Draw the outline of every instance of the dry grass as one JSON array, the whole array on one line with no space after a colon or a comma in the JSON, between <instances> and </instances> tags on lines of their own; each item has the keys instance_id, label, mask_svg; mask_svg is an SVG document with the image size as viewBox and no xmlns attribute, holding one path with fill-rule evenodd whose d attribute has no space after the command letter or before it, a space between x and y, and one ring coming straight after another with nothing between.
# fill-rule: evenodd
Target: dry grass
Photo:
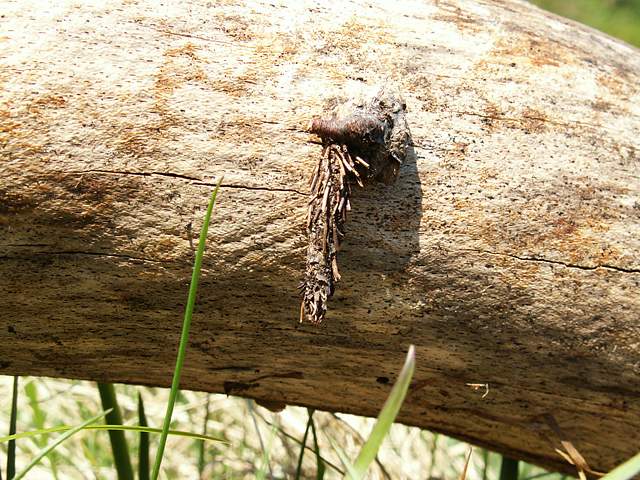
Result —
<instances>
[{"instance_id":1,"label":"dry grass","mask_svg":"<svg viewBox=\"0 0 640 480\"><path fill-rule=\"evenodd\" d=\"M224 437L229 443L205 442L203 478L245 479L262 478L294 478L302 439L308 417L306 409L292 406L276 414L244 399L220 395L183 391L178 398L172 428L198 433L203 431L208 403L207 434ZM379 462L370 469L368 479L458 479L464 467L469 444L418 429L395 424L379 453ZM91 382L25 377L20 379L18 432L63 424L75 425L102 410L96 385ZM64 443L28 477L36 479L116 479L107 432L85 431ZM314 415L321 455L341 469L340 461L330 445L329 438L342 447L350 458L355 458L362 442L372 428L373 419L317 411ZM143 395L149 425L161 426L169 390L117 385L116 389L125 423L137 424L137 391ZM191 439L182 437L170 437L163 463L164 479L199 479L198 463L200 443ZM500 456L475 449L467 473L468 480L498 479ZM0 377L0 398L6 399L0 412L0 433L8 432L11 377ZM25 465L43 445L30 437L17 442L17 469ZM305 454L301 478L316 479L316 457L310 449ZM133 461L137 465L137 434L126 433ZM325 479L343 478L338 472L327 465ZM526 475L531 476L545 471L523 464ZM311 432L306 445L314 447ZM537 478L560 479L559 474ZM2 444L3 464L6 452L6 444ZM151 455L155 453L155 444L152 436Z\"/></svg>"}]
</instances>

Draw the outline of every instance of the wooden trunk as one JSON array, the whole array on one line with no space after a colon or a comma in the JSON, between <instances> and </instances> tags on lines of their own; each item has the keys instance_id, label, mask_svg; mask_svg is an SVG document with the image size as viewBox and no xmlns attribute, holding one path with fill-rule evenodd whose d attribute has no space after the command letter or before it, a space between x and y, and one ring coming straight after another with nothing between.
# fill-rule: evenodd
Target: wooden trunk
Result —
<instances>
[{"instance_id":1,"label":"wooden trunk","mask_svg":"<svg viewBox=\"0 0 640 480\"><path fill-rule=\"evenodd\" d=\"M607 470L636 452L640 443L640 178L640 51L611 38L518 1L336 1L102 2L92 5L68 1L45 4L35 1L3 2L0 39L0 373L64 377L165 386L170 383L197 235L214 179L226 176L212 224L182 387L366 415L378 414L410 344L417 345L417 373L398 420L470 441L553 469L573 470L553 449L570 440L595 470ZM306 243L304 227L310 177L322 149L306 129L311 118L338 102L373 93L387 81L404 93L414 145L395 185L356 189L339 264L343 276L321 327L298 323L299 293ZM548 425L553 416L562 434ZM489 384L478 391L468 384Z\"/></svg>"}]
</instances>

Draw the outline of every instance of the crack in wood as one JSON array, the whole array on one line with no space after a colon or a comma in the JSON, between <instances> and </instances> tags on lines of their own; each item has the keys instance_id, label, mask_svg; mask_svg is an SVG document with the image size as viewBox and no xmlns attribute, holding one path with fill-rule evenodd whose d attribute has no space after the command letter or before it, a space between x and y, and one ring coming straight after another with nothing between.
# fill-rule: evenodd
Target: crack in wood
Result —
<instances>
[{"instance_id":1,"label":"crack in wood","mask_svg":"<svg viewBox=\"0 0 640 480\"><path fill-rule=\"evenodd\" d=\"M71 251L39 251L35 252L28 252L29 255L44 255L42 256L50 255L54 256L73 255L78 255L97 256L119 258L127 260L157 263L175 263L171 261L154 259L146 257L139 257L123 254L119 254L103 252L72 251ZM21 258L15 256L6 255L0 256L0 260L4 260L8 259L11 260ZM23 246L24 245L15 245L16 246Z\"/></svg>"},{"instance_id":2,"label":"crack in wood","mask_svg":"<svg viewBox=\"0 0 640 480\"><path fill-rule=\"evenodd\" d=\"M222 183L221 187L234 189L253 190L258 191L281 192L294 193L301 196L308 196L310 192L303 192L295 189L279 187L262 187L241 185L231 184L226 184ZM215 183L202 182L198 182L193 185L198 185L215 186Z\"/></svg>"},{"instance_id":3,"label":"crack in wood","mask_svg":"<svg viewBox=\"0 0 640 480\"><path fill-rule=\"evenodd\" d=\"M497 115L482 114L477 112L459 111L450 111L450 113L461 115L474 116L494 120L521 123L526 120L533 120L552 125L568 128L587 127L599 130L607 130L607 127L603 125L598 125L585 122L575 121L568 123L553 120L543 117L528 115L524 115L520 118Z\"/></svg>"},{"instance_id":4,"label":"crack in wood","mask_svg":"<svg viewBox=\"0 0 640 480\"><path fill-rule=\"evenodd\" d=\"M599 268L611 270L623 273L640 273L640 268L634 268L622 267L609 264L583 265L575 264L558 260L553 260L536 257L526 257L513 254L503 253L479 249L460 249L460 251L466 251L486 254L494 256L500 256L512 258L522 261L527 261L560 265L570 268L578 269L588 271L598 270Z\"/></svg>"},{"instance_id":5,"label":"crack in wood","mask_svg":"<svg viewBox=\"0 0 640 480\"><path fill-rule=\"evenodd\" d=\"M193 185L200 186L215 186L216 182L207 182L200 178L169 172L138 172L111 170L92 169L90 170L75 171L59 172L61 173L81 175L99 173L113 175L125 175L149 177L156 176L180 179L191 181ZM241 189L261 191L280 192L285 192L294 193L303 196L308 196L309 193L290 188L278 187L269 187L228 184L222 183L221 188Z\"/></svg>"}]
</instances>

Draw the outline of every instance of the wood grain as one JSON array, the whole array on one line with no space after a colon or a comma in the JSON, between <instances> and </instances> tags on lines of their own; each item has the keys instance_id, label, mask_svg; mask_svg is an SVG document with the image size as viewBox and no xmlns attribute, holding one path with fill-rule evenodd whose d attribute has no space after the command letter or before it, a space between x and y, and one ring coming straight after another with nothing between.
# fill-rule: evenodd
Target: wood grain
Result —
<instances>
[{"instance_id":1,"label":"wood grain","mask_svg":"<svg viewBox=\"0 0 640 480\"><path fill-rule=\"evenodd\" d=\"M640 443L640 185L638 174L640 143L640 51L607 36L516 1L283 1L156 2L143 1L87 5L67 0L44 6L36 1L4 2L0 41L0 372L158 385L169 385L197 233L215 177L226 175L211 231L182 386L365 415L377 415L411 342L418 348L415 381L399 417L402 422L435 430L553 468L572 470L554 450L561 440L543 419L549 414L594 469L606 470L635 453ZM300 324L298 286L303 272L308 181L322 149L306 130L310 119L343 100L375 92L385 81L398 86L406 100L414 147L395 185L356 190L340 261L341 282L322 327ZM467 383L489 383L489 395L469 387Z\"/></svg>"}]
</instances>

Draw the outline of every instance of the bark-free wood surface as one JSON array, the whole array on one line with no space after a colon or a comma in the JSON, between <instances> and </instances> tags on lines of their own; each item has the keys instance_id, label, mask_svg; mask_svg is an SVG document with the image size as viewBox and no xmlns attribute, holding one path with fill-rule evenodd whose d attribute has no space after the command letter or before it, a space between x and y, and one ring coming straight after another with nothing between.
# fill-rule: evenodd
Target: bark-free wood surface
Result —
<instances>
[{"instance_id":1,"label":"bark-free wood surface","mask_svg":"<svg viewBox=\"0 0 640 480\"><path fill-rule=\"evenodd\" d=\"M606 470L636 452L640 443L640 183L638 178L640 117L640 52L624 44L521 2L457 1L343 2L289 1L149 2L2 2L0 31L0 373L42 375L159 385L169 385L198 228L215 178L226 175L209 241L183 383L185 387L375 416L383 403L410 343L417 345L417 370L399 420L443 432L554 468L570 468L554 450L560 439L543 418L549 413L594 469ZM296 288L303 273L308 182L321 148L305 130L310 119L338 101L374 91L387 80L404 92L415 146L395 186L356 191L340 264L343 277L323 326L298 325L299 297ZM489 393L471 388L468 383L489 383Z\"/></svg>"}]
</instances>

